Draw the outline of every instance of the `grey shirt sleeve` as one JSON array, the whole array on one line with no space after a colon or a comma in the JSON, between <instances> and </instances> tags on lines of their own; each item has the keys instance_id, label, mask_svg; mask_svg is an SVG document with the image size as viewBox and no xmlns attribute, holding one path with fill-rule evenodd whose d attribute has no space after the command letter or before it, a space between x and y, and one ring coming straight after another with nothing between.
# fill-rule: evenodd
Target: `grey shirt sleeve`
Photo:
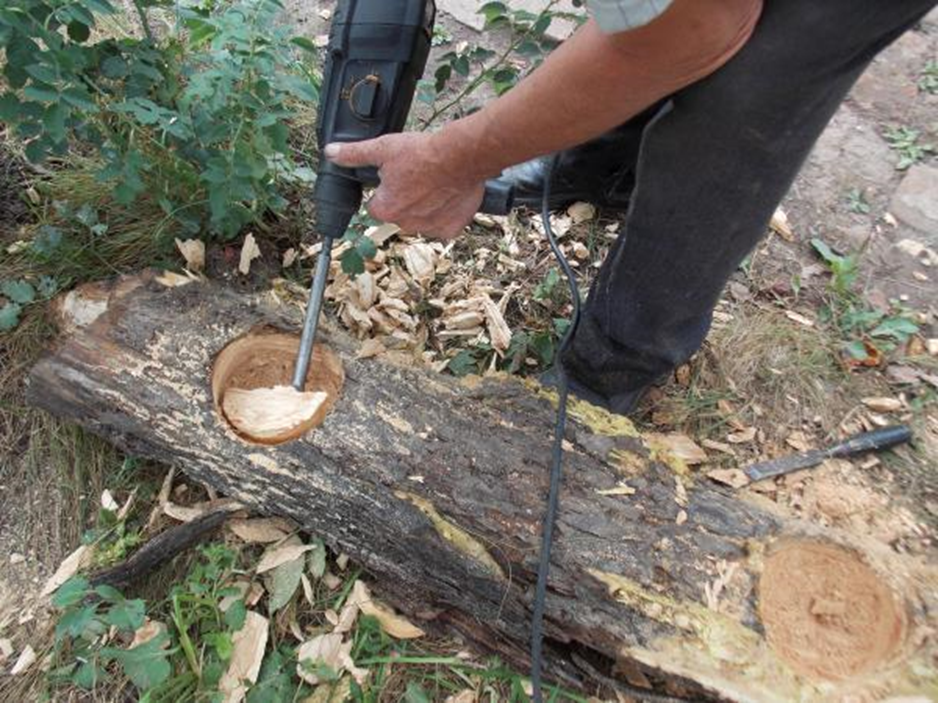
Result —
<instances>
[{"instance_id":1,"label":"grey shirt sleeve","mask_svg":"<svg viewBox=\"0 0 938 703\"><path fill-rule=\"evenodd\" d=\"M616 33L642 26L649 23L667 10L673 0L586 0L591 14L602 31L606 33Z\"/></svg>"}]
</instances>

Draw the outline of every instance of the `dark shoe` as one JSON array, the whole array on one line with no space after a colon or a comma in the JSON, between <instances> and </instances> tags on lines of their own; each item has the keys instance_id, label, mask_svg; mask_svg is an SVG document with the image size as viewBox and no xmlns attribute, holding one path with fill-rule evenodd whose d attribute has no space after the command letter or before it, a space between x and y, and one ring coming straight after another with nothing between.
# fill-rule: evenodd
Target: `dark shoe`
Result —
<instances>
[{"instance_id":1,"label":"dark shoe","mask_svg":"<svg viewBox=\"0 0 938 703\"><path fill-rule=\"evenodd\" d=\"M564 166L562 158L552 176L551 189L548 205L549 210L563 209L576 202L586 201L601 207L624 211L628 208L628 197L616 196L616 191L608 192L593 174L579 173ZM506 169L499 178L514 185L514 202L516 206L522 206L537 210L541 210L544 185L552 157L540 157Z\"/></svg>"},{"instance_id":2,"label":"dark shoe","mask_svg":"<svg viewBox=\"0 0 938 703\"><path fill-rule=\"evenodd\" d=\"M627 416L633 412L653 384L648 384L628 393L617 395L610 399L583 385L568 376L568 393L576 398L616 414ZM556 365L538 376L539 383L543 386L555 389L559 388L559 375Z\"/></svg>"}]
</instances>

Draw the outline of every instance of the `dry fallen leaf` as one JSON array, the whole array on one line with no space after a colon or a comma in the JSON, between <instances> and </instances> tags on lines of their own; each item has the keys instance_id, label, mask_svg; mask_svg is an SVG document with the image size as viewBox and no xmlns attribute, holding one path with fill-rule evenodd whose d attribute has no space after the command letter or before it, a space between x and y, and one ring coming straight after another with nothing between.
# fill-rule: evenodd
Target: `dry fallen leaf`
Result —
<instances>
[{"instance_id":1,"label":"dry fallen leaf","mask_svg":"<svg viewBox=\"0 0 938 703\"><path fill-rule=\"evenodd\" d=\"M345 703L346 701L353 700L351 690L351 677L345 676L337 683L327 683L317 686L313 693L302 701L302 703Z\"/></svg>"},{"instance_id":2,"label":"dry fallen leaf","mask_svg":"<svg viewBox=\"0 0 938 703\"><path fill-rule=\"evenodd\" d=\"M360 580L355 581L349 601L354 602L364 615L371 616L377 619L383 630L390 636L397 639L415 639L425 635L424 631L414 625L404 617L395 613L391 608L373 599L367 586Z\"/></svg>"},{"instance_id":3,"label":"dry fallen leaf","mask_svg":"<svg viewBox=\"0 0 938 703\"><path fill-rule=\"evenodd\" d=\"M298 253L296 249L291 247L284 252L282 260L282 268L286 269L293 265L298 257Z\"/></svg>"},{"instance_id":4,"label":"dry fallen leaf","mask_svg":"<svg viewBox=\"0 0 938 703\"><path fill-rule=\"evenodd\" d=\"M321 680L319 676L314 673L317 664L322 664L340 675L343 671L348 671L359 684L363 683L368 674L367 670L357 668L351 657L352 641L343 641L343 634L330 633L317 636L301 645L297 651L297 674L304 680L313 685L319 684Z\"/></svg>"},{"instance_id":5,"label":"dry fallen leaf","mask_svg":"<svg viewBox=\"0 0 938 703\"><path fill-rule=\"evenodd\" d=\"M773 215L770 224L770 228L777 233L784 239L789 242L794 242L796 238L790 224L786 211L782 208L778 207Z\"/></svg>"},{"instance_id":6,"label":"dry fallen leaf","mask_svg":"<svg viewBox=\"0 0 938 703\"><path fill-rule=\"evenodd\" d=\"M594 219L596 214L596 209L594 205L586 202L576 202L567 209L567 213L573 224L579 224Z\"/></svg>"},{"instance_id":7,"label":"dry fallen leaf","mask_svg":"<svg viewBox=\"0 0 938 703\"><path fill-rule=\"evenodd\" d=\"M14 649L11 640L7 638L0 638L0 663L5 662L13 653Z\"/></svg>"},{"instance_id":8,"label":"dry fallen leaf","mask_svg":"<svg viewBox=\"0 0 938 703\"><path fill-rule=\"evenodd\" d=\"M809 440L805 432L799 430L790 432L785 441L790 446L797 451L803 452L811 449Z\"/></svg>"},{"instance_id":9,"label":"dry fallen leaf","mask_svg":"<svg viewBox=\"0 0 938 703\"><path fill-rule=\"evenodd\" d=\"M299 426L311 420L329 397L325 392L301 392L290 386L277 386L272 388L260 388L248 390L234 388L226 391L222 399L222 408L226 417L237 430L250 437L258 440L277 439Z\"/></svg>"},{"instance_id":10,"label":"dry fallen leaf","mask_svg":"<svg viewBox=\"0 0 938 703\"><path fill-rule=\"evenodd\" d=\"M202 241L194 239L185 240L185 241L176 238L175 243L186 262L186 268L194 273L201 272L205 264L205 245Z\"/></svg>"},{"instance_id":11,"label":"dry fallen leaf","mask_svg":"<svg viewBox=\"0 0 938 703\"><path fill-rule=\"evenodd\" d=\"M246 275L250 274L251 265L253 261L261 256L261 252L257 244L253 235L249 233L246 237L240 253L239 270L241 274Z\"/></svg>"},{"instance_id":12,"label":"dry fallen leaf","mask_svg":"<svg viewBox=\"0 0 938 703\"><path fill-rule=\"evenodd\" d=\"M715 450L734 457L736 456L736 452L729 444L707 439L702 439L702 445L706 448Z\"/></svg>"},{"instance_id":13,"label":"dry fallen leaf","mask_svg":"<svg viewBox=\"0 0 938 703\"><path fill-rule=\"evenodd\" d=\"M863 404L869 409L879 413L897 412L903 409L903 404L898 398L884 397L870 397L862 399Z\"/></svg>"},{"instance_id":14,"label":"dry fallen leaf","mask_svg":"<svg viewBox=\"0 0 938 703\"><path fill-rule=\"evenodd\" d=\"M743 430L727 435L727 440L733 444L743 444L751 442L755 439L757 431L755 427L750 427Z\"/></svg>"},{"instance_id":15,"label":"dry fallen leaf","mask_svg":"<svg viewBox=\"0 0 938 703\"><path fill-rule=\"evenodd\" d=\"M356 358L365 359L376 357L387 352L387 349L379 338L369 338L364 341L356 354Z\"/></svg>"},{"instance_id":16,"label":"dry fallen leaf","mask_svg":"<svg viewBox=\"0 0 938 703\"><path fill-rule=\"evenodd\" d=\"M614 488L598 490L594 491L599 495L606 496L627 496L636 494L636 489L620 481Z\"/></svg>"},{"instance_id":17,"label":"dry fallen leaf","mask_svg":"<svg viewBox=\"0 0 938 703\"><path fill-rule=\"evenodd\" d=\"M259 574L269 571L283 564L291 562L299 558L307 552L315 548L315 545L290 544L269 547L265 552L256 568L256 573Z\"/></svg>"},{"instance_id":18,"label":"dry fallen leaf","mask_svg":"<svg viewBox=\"0 0 938 703\"><path fill-rule=\"evenodd\" d=\"M171 288L184 286L199 280L197 276L188 272L184 275L169 271L164 271L162 275L155 278L155 281L166 287Z\"/></svg>"},{"instance_id":19,"label":"dry fallen leaf","mask_svg":"<svg viewBox=\"0 0 938 703\"><path fill-rule=\"evenodd\" d=\"M165 515L181 522L188 523L200 518L210 512L214 512L218 510L225 510L233 512L241 508L242 505L231 499L218 499L195 504L191 506L186 506L178 505L168 501L162 506L162 510Z\"/></svg>"},{"instance_id":20,"label":"dry fallen leaf","mask_svg":"<svg viewBox=\"0 0 938 703\"><path fill-rule=\"evenodd\" d=\"M247 688L244 682L256 683L264 657L269 631L268 619L253 611L248 611L243 627L232 635L233 651L228 669L219 683L219 689L224 695L224 703L238 703L245 698Z\"/></svg>"},{"instance_id":21,"label":"dry fallen leaf","mask_svg":"<svg viewBox=\"0 0 938 703\"><path fill-rule=\"evenodd\" d=\"M147 618L144 624L135 631L133 639L128 649L133 649L150 641L167 630L165 623ZM168 647L170 643L168 639L165 646Z\"/></svg>"},{"instance_id":22,"label":"dry fallen leaf","mask_svg":"<svg viewBox=\"0 0 938 703\"><path fill-rule=\"evenodd\" d=\"M9 674L15 676L25 673L35 662L37 658L35 652L31 646L27 645L18 658Z\"/></svg>"},{"instance_id":23,"label":"dry fallen leaf","mask_svg":"<svg viewBox=\"0 0 938 703\"><path fill-rule=\"evenodd\" d=\"M278 542L288 536L293 531L286 528L283 521L277 518L257 518L253 519L236 519L228 522L229 529L243 541L250 544L255 543L267 543Z\"/></svg>"},{"instance_id":24,"label":"dry fallen leaf","mask_svg":"<svg viewBox=\"0 0 938 703\"><path fill-rule=\"evenodd\" d=\"M477 696L475 691L471 689L467 689L459 693L452 695L446 698L444 703L476 703L477 699Z\"/></svg>"},{"instance_id":25,"label":"dry fallen leaf","mask_svg":"<svg viewBox=\"0 0 938 703\"><path fill-rule=\"evenodd\" d=\"M717 482L737 489L745 486L749 484L749 480L745 473L739 469L716 469L706 473L709 478Z\"/></svg>"},{"instance_id":26,"label":"dry fallen leaf","mask_svg":"<svg viewBox=\"0 0 938 703\"><path fill-rule=\"evenodd\" d=\"M708 459L707 453L689 437L683 434L677 433L664 434L652 433L647 435L648 441L652 444L663 448L689 465L705 463Z\"/></svg>"},{"instance_id":27,"label":"dry fallen leaf","mask_svg":"<svg viewBox=\"0 0 938 703\"><path fill-rule=\"evenodd\" d=\"M808 327L814 327L815 324L813 320L801 314L790 310L785 312L786 317L791 320L798 323Z\"/></svg>"},{"instance_id":28,"label":"dry fallen leaf","mask_svg":"<svg viewBox=\"0 0 938 703\"><path fill-rule=\"evenodd\" d=\"M90 563L92 558L92 550L86 545L81 545L67 557L60 565L54 574L48 579L43 588L40 595L46 597L52 594L63 584L74 575L82 568Z\"/></svg>"}]
</instances>

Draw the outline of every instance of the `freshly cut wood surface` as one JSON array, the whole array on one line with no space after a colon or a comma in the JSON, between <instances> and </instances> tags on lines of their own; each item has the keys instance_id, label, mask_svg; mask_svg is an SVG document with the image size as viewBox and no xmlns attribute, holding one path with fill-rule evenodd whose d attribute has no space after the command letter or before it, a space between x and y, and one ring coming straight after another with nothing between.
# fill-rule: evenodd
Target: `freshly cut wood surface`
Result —
<instances>
[{"instance_id":1,"label":"freshly cut wood surface","mask_svg":"<svg viewBox=\"0 0 938 703\"><path fill-rule=\"evenodd\" d=\"M259 388L248 390L235 388L227 389L222 400L222 407L225 415L234 427L248 437L260 440L279 440L296 428L313 419L328 397L326 392L299 392L291 386L277 386L272 388Z\"/></svg>"},{"instance_id":2,"label":"freshly cut wood surface","mask_svg":"<svg viewBox=\"0 0 938 703\"><path fill-rule=\"evenodd\" d=\"M395 365L355 357L359 347L324 320L323 339L336 356L324 384L334 389L322 424L278 447L247 443L222 416L224 389L282 385L291 365L303 310L260 296L245 296L207 282L172 288L147 283L108 299L108 309L95 322L65 339L30 374L30 401L50 412L82 424L128 450L175 466L224 495L269 515L288 517L370 571L382 598L423 630L461 634L471 646L495 653L522 671L528 666L528 640L556 399L550 391L506 377L457 380L426 371L417 364ZM706 467L695 472L661 444L648 444L629 421L575 400L570 405L565 471L547 599L545 656L547 677L592 694L614 697L605 685L646 687L695 701L794 701L884 700L894 696L932 696L938 659L935 574L912 558L842 532L793 522L705 478ZM885 649L842 637L870 624L896 635ZM820 645L806 660L798 617L788 617L790 609L803 609ZM862 572L876 589L858 594L842 581ZM254 360L248 384L241 351ZM842 568L827 569L828 548ZM849 663L833 669L818 658Z\"/></svg>"}]
</instances>

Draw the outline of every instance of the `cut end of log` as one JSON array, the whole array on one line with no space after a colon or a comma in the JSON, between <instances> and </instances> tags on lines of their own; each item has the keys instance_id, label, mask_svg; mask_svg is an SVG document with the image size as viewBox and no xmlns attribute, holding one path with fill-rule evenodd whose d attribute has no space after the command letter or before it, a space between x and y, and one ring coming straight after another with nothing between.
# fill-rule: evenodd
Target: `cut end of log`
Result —
<instances>
[{"instance_id":1,"label":"cut end of log","mask_svg":"<svg viewBox=\"0 0 938 703\"><path fill-rule=\"evenodd\" d=\"M888 664L898 656L906 640L907 626L906 609L883 578L854 552L831 544L805 540L786 542L767 557L760 581L760 611L768 640L777 655L799 674L813 680L841 681L875 671Z\"/></svg>"},{"instance_id":2,"label":"cut end of log","mask_svg":"<svg viewBox=\"0 0 938 703\"><path fill-rule=\"evenodd\" d=\"M272 445L292 441L321 424L336 401L344 383L344 371L340 360L336 354L323 345L316 344L303 393L296 391L290 386L299 345L299 337L267 329L255 331L232 342L216 358L212 371L212 387L216 413L243 439L252 443Z\"/></svg>"}]
</instances>

